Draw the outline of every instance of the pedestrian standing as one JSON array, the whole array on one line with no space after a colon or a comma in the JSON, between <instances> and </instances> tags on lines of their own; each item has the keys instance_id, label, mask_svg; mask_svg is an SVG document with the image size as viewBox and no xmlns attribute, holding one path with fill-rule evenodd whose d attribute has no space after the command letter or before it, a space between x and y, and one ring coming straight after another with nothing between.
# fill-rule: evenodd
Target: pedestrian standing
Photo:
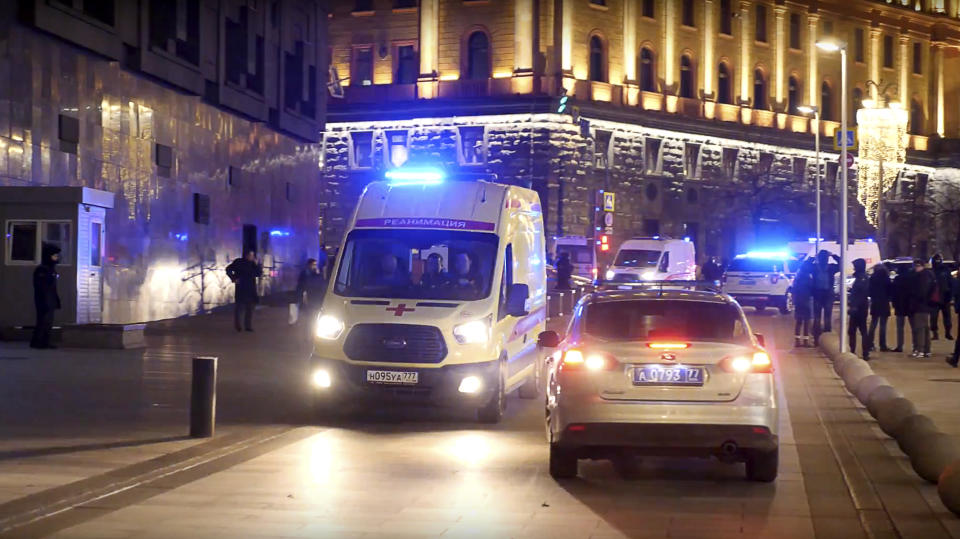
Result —
<instances>
[{"instance_id":1,"label":"pedestrian standing","mask_svg":"<svg viewBox=\"0 0 960 539\"><path fill-rule=\"evenodd\" d=\"M795 320L795 347L810 347L810 328L813 311L813 271L814 265L812 259L806 258L801 264L795 277L791 292L793 296Z\"/></svg>"},{"instance_id":2,"label":"pedestrian standing","mask_svg":"<svg viewBox=\"0 0 960 539\"><path fill-rule=\"evenodd\" d=\"M862 350L862 359L869 362L870 343L867 330L867 321L869 309L869 282L866 272L866 260L859 258L854 260L852 264L854 269L853 282L850 289L848 306L849 314L848 338L851 353L856 353L856 335L859 330L861 336Z\"/></svg>"},{"instance_id":3,"label":"pedestrian standing","mask_svg":"<svg viewBox=\"0 0 960 539\"><path fill-rule=\"evenodd\" d=\"M714 257L709 257L702 267L701 272L701 277L703 281L715 283L721 280L722 276L722 270Z\"/></svg>"},{"instance_id":4,"label":"pedestrian standing","mask_svg":"<svg viewBox=\"0 0 960 539\"><path fill-rule=\"evenodd\" d=\"M322 304L327 282L324 276L323 268L320 264L318 259L310 258L298 278L296 295L299 307L299 316L307 328L308 332L312 328Z\"/></svg>"},{"instance_id":5,"label":"pedestrian standing","mask_svg":"<svg viewBox=\"0 0 960 539\"><path fill-rule=\"evenodd\" d=\"M262 274L262 266L257 260L254 250L248 250L242 258L237 258L226 268L226 272L231 281L235 283L235 315L234 319L236 332L242 331L253 332L252 319L255 306L259 300L257 289L257 280Z\"/></svg>"},{"instance_id":6,"label":"pedestrian standing","mask_svg":"<svg viewBox=\"0 0 960 539\"><path fill-rule=\"evenodd\" d=\"M839 257L822 249L818 254L813 271L813 299L814 303L813 328L814 344L818 345L821 333L832 331L832 313L835 296L834 283L835 276L839 269L839 264L830 262L831 257L839 263Z\"/></svg>"},{"instance_id":7,"label":"pedestrian standing","mask_svg":"<svg viewBox=\"0 0 960 539\"><path fill-rule=\"evenodd\" d=\"M960 323L960 301L955 300L960 297L960 279L951 276L950 280L951 292L951 296L955 298L954 305L954 309L958 319L958 323ZM960 339L954 340L954 349L952 355L947 357L946 362L952 367L957 368L960 360Z\"/></svg>"},{"instance_id":8,"label":"pedestrian standing","mask_svg":"<svg viewBox=\"0 0 960 539\"><path fill-rule=\"evenodd\" d=\"M573 270L573 266L570 257L569 252L564 252L559 255L556 266L557 274L557 278L556 289L567 290L572 289L571 282L571 278Z\"/></svg>"},{"instance_id":9,"label":"pedestrian standing","mask_svg":"<svg viewBox=\"0 0 960 539\"><path fill-rule=\"evenodd\" d=\"M911 325L913 332L913 357L930 357L931 336L930 331L930 319L932 313L939 301L939 295L935 277L932 271L925 267L923 260L917 259L914 263L914 276L911 283L909 300L911 316Z\"/></svg>"},{"instance_id":10,"label":"pedestrian standing","mask_svg":"<svg viewBox=\"0 0 960 539\"><path fill-rule=\"evenodd\" d=\"M937 284L939 292L939 302L934 306L934 310L931 317L931 322L932 340L939 340L938 321L942 316L945 336L946 340L953 340L952 329L951 311L950 306L952 297L950 283L951 277L949 268L943 264L942 254L938 253L931 258L931 264Z\"/></svg>"},{"instance_id":11,"label":"pedestrian standing","mask_svg":"<svg viewBox=\"0 0 960 539\"><path fill-rule=\"evenodd\" d=\"M891 314L890 305L892 285L887 268L882 264L876 264L869 279L870 313L871 317L869 333L870 349L874 349L876 343L875 336L879 325L879 351L884 352L888 351L886 332L888 320Z\"/></svg>"},{"instance_id":12,"label":"pedestrian standing","mask_svg":"<svg viewBox=\"0 0 960 539\"><path fill-rule=\"evenodd\" d=\"M325 279L329 280L329 276L328 274L330 263L327 252L327 248L324 242L320 244L317 260L317 265L320 270L321 274Z\"/></svg>"},{"instance_id":13,"label":"pedestrian standing","mask_svg":"<svg viewBox=\"0 0 960 539\"><path fill-rule=\"evenodd\" d=\"M905 326L909 321L912 335L912 325L910 307L911 304L910 299L912 283L915 275L911 265L910 269L902 271L898 271L892 282L892 302L896 319L896 347L893 352L903 353Z\"/></svg>"},{"instance_id":14,"label":"pedestrian standing","mask_svg":"<svg viewBox=\"0 0 960 539\"><path fill-rule=\"evenodd\" d=\"M55 245L43 243L41 251L41 263L35 270L33 275L34 298L36 313L36 322L30 344L30 348L43 349L52 349L56 347L51 344L51 335L53 326L55 311L61 308L61 304L57 288L59 276L56 267L59 261L61 249Z\"/></svg>"}]
</instances>

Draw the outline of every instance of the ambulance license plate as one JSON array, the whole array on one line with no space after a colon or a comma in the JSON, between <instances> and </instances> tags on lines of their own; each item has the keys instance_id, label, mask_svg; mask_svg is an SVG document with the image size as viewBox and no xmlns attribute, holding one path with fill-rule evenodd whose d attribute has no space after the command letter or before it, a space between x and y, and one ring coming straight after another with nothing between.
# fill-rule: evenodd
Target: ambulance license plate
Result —
<instances>
[{"instance_id":1,"label":"ambulance license plate","mask_svg":"<svg viewBox=\"0 0 960 539\"><path fill-rule=\"evenodd\" d=\"M419 384L418 372L398 371L368 370L366 373L366 382L376 384L391 384L412 385Z\"/></svg>"}]
</instances>

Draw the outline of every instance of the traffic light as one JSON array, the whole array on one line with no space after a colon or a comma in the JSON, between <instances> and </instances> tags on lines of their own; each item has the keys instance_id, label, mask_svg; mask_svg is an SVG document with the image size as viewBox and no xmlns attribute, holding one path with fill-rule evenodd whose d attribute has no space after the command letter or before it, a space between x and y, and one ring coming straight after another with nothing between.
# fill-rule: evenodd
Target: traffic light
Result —
<instances>
[{"instance_id":1,"label":"traffic light","mask_svg":"<svg viewBox=\"0 0 960 539\"><path fill-rule=\"evenodd\" d=\"M558 114L562 114L566 112L567 104L569 98L566 88L564 88L560 91L562 92L560 96L557 111Z\"/></svg>"},{"instance_id":2,"label":"traffic light","mask_svg":"<svg viewBox=\"0 0 960 539\"><path fill-rule=\"evenodd\" d=\"M609 251L610 247L609 243L609 239L608 235L604 234L601 238L600 250L604 252Z\"/></svg>"}]
</instances>

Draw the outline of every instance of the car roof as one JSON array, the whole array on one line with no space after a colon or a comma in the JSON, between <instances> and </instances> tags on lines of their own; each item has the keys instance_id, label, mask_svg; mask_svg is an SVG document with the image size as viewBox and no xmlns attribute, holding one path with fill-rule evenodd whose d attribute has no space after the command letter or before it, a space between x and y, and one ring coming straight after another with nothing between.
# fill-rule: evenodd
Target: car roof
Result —
<instances>
[{"instance_id":1,"label":"car roof","mask_svg":"<svg viewBox=\"0 0 960 539\"><path fill-rule=\"evenodd\" d=\"M588 295L586 301L590 303L603 303L607 302L648 299L657 300L674 300L693 301L718 304L735 304L734 300L726 294L720 292L704 290L693 290L662 288L654 289L595 291Z\"/></svg>"}]
</instances>

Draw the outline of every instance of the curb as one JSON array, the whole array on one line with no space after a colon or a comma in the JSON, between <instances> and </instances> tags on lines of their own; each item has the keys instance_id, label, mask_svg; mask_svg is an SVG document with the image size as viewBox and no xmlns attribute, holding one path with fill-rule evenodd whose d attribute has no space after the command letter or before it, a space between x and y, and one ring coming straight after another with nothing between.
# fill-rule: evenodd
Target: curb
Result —
<instances>
[{"instance_id":1,"label":"curb","mask_svg":"<svg viewBox=\"0 0 960 539\"><path fill-rule=\"evenodd\" d=\"M866 406L871 416L875 418L882 431L897 441L898 445L909 458L914 471L924 480L938 485L938 493L943 504L955 514L960 515L960 449L951 437L941 432L929 418L917 411L914 404L900 393L887 379L874 373L869 364L852 353L840 351L838 337L831 332L821 335L819 347L831 361L835 372L839 375L848 391Z\"/></svg>"}]
</instances>

